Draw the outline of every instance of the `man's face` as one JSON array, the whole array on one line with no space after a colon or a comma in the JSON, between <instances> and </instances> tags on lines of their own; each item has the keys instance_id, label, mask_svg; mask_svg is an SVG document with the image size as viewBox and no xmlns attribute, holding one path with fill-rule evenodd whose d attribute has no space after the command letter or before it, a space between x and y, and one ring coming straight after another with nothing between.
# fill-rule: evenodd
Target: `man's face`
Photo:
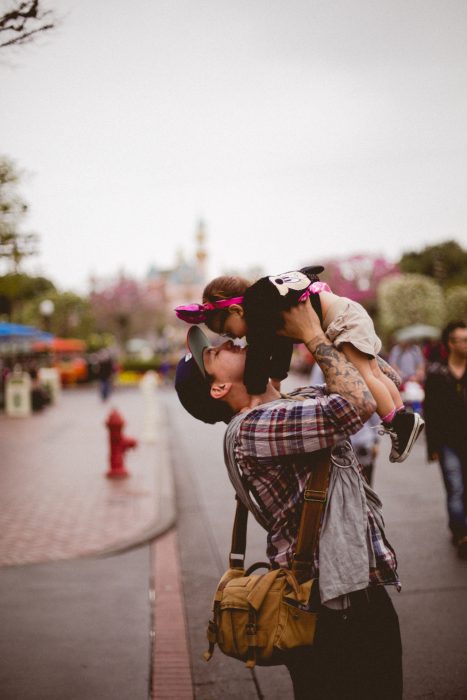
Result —
<instances>
[{"instance_id":1,"label":"man's face","mask_svg":"<svg viewBox=\"0 0 467 700\"><path fill-rule=\"evenodd\" d=\"M203 353L203 361L206 372L212 377L214 382L243 382L243 378L245 365L246 349L234 344L230 339L224 343L218 346L206 348Z\"/></svg>"},{"instance_id":2,"label":"man's face","mask_svg":"<svg viewBox=\"0 0 467 700\"><path fill-rule=\"evenodd\" d=\"M456 354L461 356L467 359L467 328L457 328L450 334L449 341L449 348L451 352L455 352Z\"/></svg>"}]
</instances>

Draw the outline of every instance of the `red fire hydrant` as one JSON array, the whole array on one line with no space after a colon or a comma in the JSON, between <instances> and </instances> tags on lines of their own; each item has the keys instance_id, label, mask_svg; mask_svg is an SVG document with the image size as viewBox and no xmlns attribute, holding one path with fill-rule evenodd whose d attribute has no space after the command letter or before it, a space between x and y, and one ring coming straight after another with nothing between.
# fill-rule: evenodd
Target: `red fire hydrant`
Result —
<instances>
[{"instance_id":1,"label":"red fire hydrant","mask_svg":"<svg viewBox=\"0 0 467 700\"><path fill-rule=\"evenodd\" d=\"M109 431L110 449L109 457L110 461L110 466L109 471L105 474L109 478L124 478L129 476L129 472L125 469L124 458L126 450L137 447L137 442L135 439L126 437L122 433L125 422L119 412L114 409L109 415L106 424Z\"/></svg>"}]
</instances>

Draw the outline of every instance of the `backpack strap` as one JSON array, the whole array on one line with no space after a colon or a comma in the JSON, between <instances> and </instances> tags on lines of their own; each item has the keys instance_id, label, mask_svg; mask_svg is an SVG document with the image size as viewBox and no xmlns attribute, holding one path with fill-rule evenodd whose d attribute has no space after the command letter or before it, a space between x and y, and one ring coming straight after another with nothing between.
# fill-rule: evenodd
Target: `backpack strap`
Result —
<instances>
[{"instance_id":1,"label":"backpack strap","mask_svg":"<svg viewBox=\"0 0 467 700\"><path fill-rule=\"evenodd\" d=\"M310 567L313 562L313 555L317 541L319 527L324 506L326 502L329 479L330 456L331 448L327 448L313 454L311 458L313 465L304 492L297 546L292 565L292 570L298 580L307 575ZM234 568L244 568L246 545L248 510L238 496L236 496L237 503L232 534L231 550L229 556L229 567Z\"/></svg>"},{"instance_id":2,"label":"backpack strap","mask_svg":"<svg viewBox=\"0 0 467 700\"><path fill-rule=\"evenodd\" d=\"M313 562L313 555L317 542L319 528L324 507L326 503L329 480L330 457L331 451L329 447L313 454L313 465L305 488L296 550L292 565L292 571L299 581L308 575L309 569Z\"/></svg>"},{"instance_id":3,"label":"backpack strap","mask_svg":"<svg viewBox=\"0 0 467 700\"><path fill-rule=\"evenodd\" d=\"M237 502L233 528L232 533L231 550L229 556L229 564L230 568L244 568L245 555L246 549L248 510L237 494L235 497Z\"/></svg>"}]
</instances>

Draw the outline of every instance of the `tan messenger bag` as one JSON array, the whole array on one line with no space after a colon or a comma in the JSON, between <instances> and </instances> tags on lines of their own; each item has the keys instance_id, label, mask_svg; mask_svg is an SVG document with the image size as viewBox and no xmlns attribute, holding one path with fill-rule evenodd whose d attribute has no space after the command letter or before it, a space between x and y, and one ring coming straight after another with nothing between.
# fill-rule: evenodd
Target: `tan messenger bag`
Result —
<instances>
[{"instance_id":1,"label":"tan messenger bag","mask_svg":"<svg viewBox=\"0 0 467 700\"><path fill-rule=\"evenodd\" d=\"M238 496L229 559L229 568L220 580L214 597L212 618L209 622L207 633L210 648L203 656L208 661L212 656L216 643L224 654L245 662L247 667L252 668L257 664L263 666L284 664L286 652L298 647L312 646L315 632L317 614L307 609L314 581L310 579L303 581L303 572L309 572L311 566L329 482L330 450L326 449L315 453L311 458L313 465L304 493L297 547L291 570L285 568L271 569L269 565L261 562L244 571L248 510ZM266 567L271 570L262 575L251 573L257 569Z\"/></svg>"}]
</instances>

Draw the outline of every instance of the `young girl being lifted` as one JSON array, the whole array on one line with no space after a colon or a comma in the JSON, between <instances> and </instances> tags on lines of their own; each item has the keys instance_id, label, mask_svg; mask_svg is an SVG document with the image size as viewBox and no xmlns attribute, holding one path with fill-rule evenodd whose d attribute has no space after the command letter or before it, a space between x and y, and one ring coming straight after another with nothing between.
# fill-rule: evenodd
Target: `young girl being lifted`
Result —
<instances>
[{"instance_id":1,"label":"young girl being lifted","mask_svg":"<svg viewBox=\"0 0 467 700\"><path fill-rule=\"evenodd\" d=\"M223 276L215 278L204 288L202 304L193 304L177 307L175 311L178 317L191 324L205 323L210 330L222 336L233 338L246 337L248 343L244 379L247 390L251 396L250 409L259 403L269 379L278 390L281 382L287 375L293 350L293 341L278 334L282 325L282 312L309 299L319 317L323 330L330 341L347 356L362 375L377 405L377 412L382 420L381 431L391 436L392 446L389 458L391 462L401 462L405 460L425 424L420 415L406 410L396 385L381 369L376 359L382 344L375 331L373 323L365 309L355 301L332 293L328 285L319 281L318 275L325 268L318 266L261 278L253 284L238 276Z\"/></svg>"}]
</instances>

